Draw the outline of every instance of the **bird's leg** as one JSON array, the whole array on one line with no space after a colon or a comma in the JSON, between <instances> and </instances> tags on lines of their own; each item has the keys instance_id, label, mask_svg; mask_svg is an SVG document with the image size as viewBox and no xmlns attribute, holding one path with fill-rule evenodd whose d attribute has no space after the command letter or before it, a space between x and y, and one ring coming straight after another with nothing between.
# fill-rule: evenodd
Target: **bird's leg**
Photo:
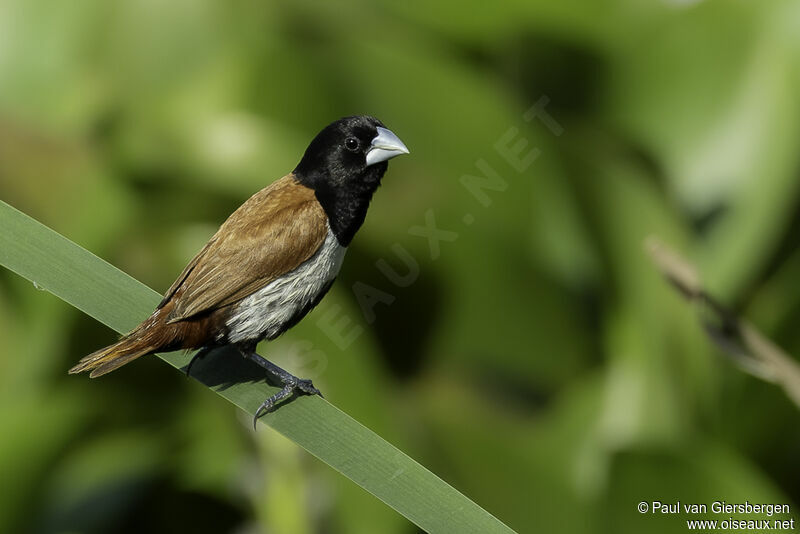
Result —
<instances>
[{"instance_id":1,"label":"bird's leg","mask_svg":"<svg viewBox=\"0 0 800 534\"><path fill-rule=\"evenodd\" d=\"M187 377L191 377L190 372L193 365L198 359L201 359L207 355L212 349L212 347L203 347L198 351L194 355L185 369L185 373Z\"/></svg>"},{"instance_id":2,"label":"bird's leg","mask_svg":"<svg viewBox=\"0 0 800 534\"><path fill-rule=\"evenodd\" d=\"M321 392L314 386L311 380L298 378L285 370L264 358L251 349L238 347L243 356L255 362L279 381L284 386L281 390L265 400L256 411L253 422L255 428L258 418L274 409L276 405L299 391L304 394L322 396Z\"/></svg>"}]
</instances>

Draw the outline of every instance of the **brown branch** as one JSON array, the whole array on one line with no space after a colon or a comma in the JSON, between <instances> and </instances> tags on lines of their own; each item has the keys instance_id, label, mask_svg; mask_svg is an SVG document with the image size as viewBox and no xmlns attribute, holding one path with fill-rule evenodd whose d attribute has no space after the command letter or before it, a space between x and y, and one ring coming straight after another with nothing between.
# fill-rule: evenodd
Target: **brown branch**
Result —
<instances>
[{"instance_id":1,"label":"brown branch","mask_svg":"<svg viewBox=\"0 0 800 534\"><path fill-rule=\"evenodd\" d=\"M796 405L800 408L800 364L758 331L755 327L745 320L738 317L705 290L695 267L674 251L661 242L657 237L651 236L645 242L645 247L655 265L668 282L691 304L699 310L699 320L712 342L734 361L740 369L765 381L779 385Z\"/></svg>"}]
</instances>

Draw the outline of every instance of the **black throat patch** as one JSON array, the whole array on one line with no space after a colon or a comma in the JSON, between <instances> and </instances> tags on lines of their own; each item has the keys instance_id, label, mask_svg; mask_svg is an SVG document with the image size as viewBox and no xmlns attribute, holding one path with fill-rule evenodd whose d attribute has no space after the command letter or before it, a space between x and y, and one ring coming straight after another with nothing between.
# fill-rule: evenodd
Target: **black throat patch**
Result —
<instances>
[{"instance_id":1,"label":"black throat patch","mask_svg":"<svg viewBox=\"0 0 800 534\"><path fill-rule=\"evenodd\" d=\"M365 220L366 214L373 195L379 186L382 177L388 166L385 162L381 162L365 169L358 178L349 181L343 185L334 185L336 181L323 179L318 181L313 187L317 199L327 215L331 229L341 246L347 247Z\"/></svg>"}]
</instances>

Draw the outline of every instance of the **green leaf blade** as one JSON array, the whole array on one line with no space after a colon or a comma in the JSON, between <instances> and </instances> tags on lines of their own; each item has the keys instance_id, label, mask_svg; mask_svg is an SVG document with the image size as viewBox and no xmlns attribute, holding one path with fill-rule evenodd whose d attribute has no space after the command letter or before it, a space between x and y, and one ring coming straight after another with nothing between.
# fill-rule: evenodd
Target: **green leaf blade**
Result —
<instances>
[{"instance_id":1,"label":"green leaf blade","mask_svg":"<svg viewBox=\"0 0 800 534\"><path fill-rule=\"evenodd\" d=\"M378 498L429 533L514 533L510 528L401 451L322 398L316 397L300 397L260 419ZM0 264L48 291L118 332L129 331L151 312L161 298L159 294L76 244L0 200ZM214 352L194 367L192 376L252 415L263 400L277 390L260 379L263 375L254 364L234 355L232 350L222 349ZM185 366L192 354L171 353L158 356L177 368Z\"/></svg>"}]
</instances>

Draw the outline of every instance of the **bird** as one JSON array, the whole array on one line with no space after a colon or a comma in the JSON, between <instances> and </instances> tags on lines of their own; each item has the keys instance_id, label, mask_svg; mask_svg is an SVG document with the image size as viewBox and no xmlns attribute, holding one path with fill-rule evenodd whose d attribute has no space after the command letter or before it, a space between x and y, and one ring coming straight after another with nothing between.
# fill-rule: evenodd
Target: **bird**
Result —
<instances>
[{"instance_id":1,"label":"bird","mask_svg":"<svg viewBox=\"0 0 800 534\"><path fill-rule=\"evenodd\" d=\"M117 342L83 357L68 373L73 374L88 371L92 378L103 375L140 357L158 352L199 349L185 371L189 375L193 361L216 348L232 345L244 357L255 362L282 385L282 389L265 400L256 411L253 422L286 399L297 394L321 395L310 380L298 378L256 353L256 345L263 340L273 340L298 323L325 296L339 273L347 249L365 219L370 202L388 167L388 160L409 151L405 144L378 119L365 115L343 117L327 125L311 141L294 170L256 193L235 210L177 277L151 315Z\"/></svg>"}]
</instances>

